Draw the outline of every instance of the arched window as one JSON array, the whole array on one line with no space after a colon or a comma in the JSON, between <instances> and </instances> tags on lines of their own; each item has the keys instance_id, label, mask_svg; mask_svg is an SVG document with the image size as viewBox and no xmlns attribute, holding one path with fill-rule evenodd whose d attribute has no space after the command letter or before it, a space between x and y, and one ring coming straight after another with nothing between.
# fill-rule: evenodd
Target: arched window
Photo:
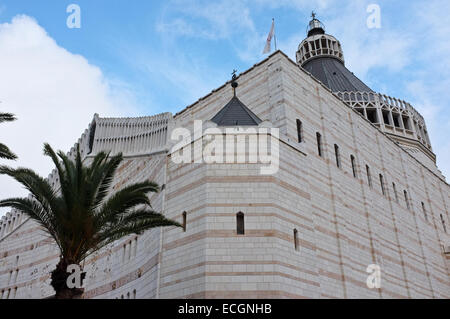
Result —
<instances>
[{"instance_id":1,"label":"arched window","mask_svg":"<svg viewBox=\"0 0 450 319\"><path fill-rule=\"evenodd\" d=\"M366 166L367 178L369 187L372 187L372 181L371 177L370 168L367 164Z\"/></svg>"},{"instance_id":2,"label":"arched window","mask_svg":"<svg viewBox=\"0 0 450 319\"><path fill-rule=\"evenodd\" d=\"M244 214L242 212L238 212L236 215L237 227L237 234L239 235L243 235L245 234L244 221Z\"/></svg>"},{"instance_id":3,"label":"arched window","mask_svg":"<svg viewBox=\"0 0 450 319\"><path fill-rule=\"evenodd\" d=\"M421 204L425 220L428 221L428 218L424 202L421 202Z\"/></svg>"},{"instance_id":4,"label":"arched window","mask_svg":"<svg viewBox=\"0 0 450 319\"><path fill-rule=\"evenodd\" d=\"M440 214L441 222L445 233L447 233L445 221L442 214Z\"/></svg>"},{"instance_id":5,"label":"arched window","mask_svg":"<svg viewBox=\"0 0 450 319\"><path fill-rule=\"evenodd\" d=\"M406 205L408 210L410 210L410 205L407 191L405 189L404 191L404 196Z\"/></svg>"},{"instance_id":6,"label":"arched window","mask_svg":"<svg viewBox=\"0 0 450 319\"><path fill-rule=\"evenodd\" d=\"M293 230L294 238L294 247L297 252L299 250L298 239L298 233L297 229L295 229Z\"/></svg>"},{"instance_id":7,"label":"arched window","mask_svg":"<svg viewBox=\"0 0 450 319\"><path fill-rule=\"evenodd\" d=\"M382 174L379 174L380 183L381 187L381 189L383 196L387 196L386 195L384 183L384 178Z\"/></svg>"},{"instance_id":8,"label":"arched window","mask_svg":"<svg viewBox=\"0 0 450 319\"><path fill-rule=\"evenodd\" d=\"M398 195L395 183L391 184L393 185L393 189L396 201L398 204L399 200Z\"/></svg>"},{"instance_id":9,"label":"arched window","mask_svg":"<svg viewBox=\"0 0 450 319\"><path fill-rule=\"evenodd\" d=\"M354 178L357 178L356 163L355 158L352 154L350 158L351 158L352 171Z\"/></svg>"},{"instance_id":10,"label":"arched window","mask_svg":"<svg viewBox=\"0 0 450 319\"><path fill-rule=\"evenodd\" d=\"M302 127L302 123L298 118L296 121L297 127L298 143L302 143L303 141Z\"/></svg>"},{"instance_id":11,"label":"arched window","mask_svg":"<svg viewBox=\"0 0 450 319\"><path fill-rule=\"evenodd\" d=\"M321 158L323 154L322 149L322 139L321 134L317 132L316 135L318 151L318 154Z\"/></svg>"},{"instance_id":12,"label":"arched window","mask_svg":"<svg viewBox=\"0 0 450 319\"><path fill-rule=\"evenodd\" d=\"M182 223L183 231L186 232L187 218L187 213L185 210L182 214L182 220L183 218Z\"/></svg>"},{"instance_id":13,"label":"arched window","mask_svg":"<svg viewBox=\"0 0 450 319\"><path fill-rule=\"evenodd\" d=\"M340 158L339 146L336 144L334 144L335 153L336 163L337 167L339 168L341 167Z\"/></svg>"}]
</instances>

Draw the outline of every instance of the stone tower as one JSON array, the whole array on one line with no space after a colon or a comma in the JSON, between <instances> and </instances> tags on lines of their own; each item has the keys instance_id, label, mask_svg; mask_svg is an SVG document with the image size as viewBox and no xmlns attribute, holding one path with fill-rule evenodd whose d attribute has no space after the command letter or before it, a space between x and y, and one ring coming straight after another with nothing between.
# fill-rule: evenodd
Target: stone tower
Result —
<instances>
[{"instance_id":1,"label":"stone tower","mask_svg":"<svg viewBox=\"0 0 450 319\"><path fill-rule=\"evenodd\" d=\"M344 101L400 144L406 150L429 168L442 176L436 165L436 157L432 149L427 129L423 116L410 104L402 100L381 94L375 92L364 83L350 71L345 66L344 54L340 43L335 37L326 33L325 27L316 17L314 12L307 28L307 38L300 43L296 56L297 63L321 82Z\"/></svg>"}]
</instances>

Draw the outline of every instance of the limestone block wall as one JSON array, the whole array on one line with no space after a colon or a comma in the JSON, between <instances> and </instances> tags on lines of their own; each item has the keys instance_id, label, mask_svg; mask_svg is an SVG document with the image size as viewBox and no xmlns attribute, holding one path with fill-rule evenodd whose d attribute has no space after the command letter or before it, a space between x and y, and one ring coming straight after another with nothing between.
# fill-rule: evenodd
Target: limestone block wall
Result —
<instances>
[{"instance_id":1,"label":"limestone block wall","mask_svg":"<svg viewBox=\"0 0 450 319\"><path fill-rule=\"evenodd\" d=\"M288 58L282 59L284 96L288 136L295 140L297 135L296 118L303 122L304 143L311 167L309 178L312 190L313 214L315 218L320 267L321 277L322 296L340 297L377 296L385 298L394 297L430 297L447 298L449 294L449 275L441 245L449 240L449 235L444 231L440 216L448 224L449 185L437 175L421 164L365 119L338 100L324 87L295 66ZM370 291L365 287L366 267L373 263L380 264L384 277L382 289L378 292ZM316 132L322 135L323 157L318 156ZM337 167L334 148L335 144L339 146L341 168ZM350 155L355 157L357 178L353 177ZM371 183L369 187L366 165L370 168ZM384 195L381 185L380 173L383 180ZM437 189L431 189L435 184Z\"/></svg>"},{"instance_id":2,"label":"limestone block wall","mask_svg":"<svg viewBox=\"0 0 450 319\"><path fill-rule=\"evenodd\" d=\"M113 154L120 152L127 155L141 155L161 149L166 145L169 127L172 120L172 113L163 113L154 116L134 118L101 118L96 114L94 121L95 125L94 134L92 138L92 151L94 155L100 151L109 151Z\"/></svg>"},{"instance_id":3,"label":"limestone block wall","mask_svg":"<svg viewBox=\"0 0 450 319\"><path fill-rule=\"evenodd\" d=\"M109 298L113 299L154 298L157 294L157 266L160 248L160 236L161 230L155 229L138 236L131 235L118 241L103 249L89 259L84 270L88 273L84 298ZM154 181L160 185L164 185L164 168L166 161L164 155L155 155L146 157L126 158L119 168L114 183L114 190L118 190L132 183L140 182L148 179ZM164 190L149 197L154 211L163 211Z\"/></svg>"},{"instance_id":4,"label":"limestone block wall","mask_svg":"<svg viewBox=\"0 0 450 319\"><path fill-rule=\"evenodd\" d=\"M49 286L50 278L49 273L57 263L58 259L58 252L56 247L46 234L44 234L37 224L19 211L13 209L3 217L0 223L0 299L17 298L44 298L52 295L53 289ZM90 132L92 127L92 122L82 135L77 142L80 147L81 156L86 156L89 151ZM59 179L55 169L49 175L47 179L53 187L58 188ZM68 152L68 156L74 157L76 152L75 146Z\"/></svg>"},{"instance_id":5,"label":"limestone block wall","mask_svg":"<svg viewBox=\"0 0 450 319\"><path fill-rule=\"evenodd\" d=\"M150 198L154 209L165 213L167 217L183 222L183 212L186 212L186 232L178 228L155 229L140 236L130 236L104 249L87 261L86 298L401 298L450 298L449 258L443 252L442 246L450 244L450 188L440 175L423 165L372 124L344 103L282 53L278 52L239 76L237 95L257 116L280 129L280 166L277 174L262 176L257 164L175 164L170 157L170 144L148 142L145 132L148 128L145 123L128 119L127 127L137 130L126 134L136 138L137 146L129 149L129 140L114 141L116 151L125 150L126 157L114 182L114 189L148 178L166 187ZM52 294L49 284L49 272L58 259L57 251L33 223L27 221L0 240L0 289L3 298L47 297ZM228 83L171 118L163 116L166 139L173 128L183 127L193 130L193 120L209 120L232 98L232 91ZM96 151L109 149L111 145L103 144L109 136L106 125L96 129L93 145L85 137L84 144ZM377 263L381 268L381 289L368 289L366 267ZM237 212L244 213L245 234L237 235ZM302 142L298 142L297 119L301 121ZM113 129L115 138L122 134L123 127ZM318 153L317 132L321 137L321 157ZM339 150L339 166L336 161L335 144Z\"/></svg>"},{"instance_id":6,"label":"limestone block wall","mask_svg":"<svg viewBox=\"0 0 450 319\"><path fill-rule=\"evenodd\" d=\"M88 274L86 281L86 298L93 298L151 298L156 296L156 279L160 237L160 230L152 230L140 236L130 236L102 250L88 259L84 266ZM53 296L53 290L50 286L50 271L54 269L59 257L58 250L54 244L35 222L27 219L21 214L16 212L7 214L5 220L6 227L0 242L0 288L1 298L43 298ZM164 172L166 157L158 154L143 156L127 156L119 168L113 184L115 191L127 185L147 179L155 181L160 185L164 184ZM154 210L162 211L164 191L150 197ZM88 157L89 139L90 134L87 130L79 141L81 153ZM58 188L58 178L55 171L48 177L53 186ZM75 148L71 148L70 156L74 156Z\"/></svg>"}]
</instances>

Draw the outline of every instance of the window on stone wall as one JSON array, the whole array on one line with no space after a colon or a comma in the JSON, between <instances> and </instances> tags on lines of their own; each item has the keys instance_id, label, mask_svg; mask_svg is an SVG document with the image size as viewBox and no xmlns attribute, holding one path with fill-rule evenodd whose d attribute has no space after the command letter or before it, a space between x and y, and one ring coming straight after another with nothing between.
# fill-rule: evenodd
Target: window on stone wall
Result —
<instances>
[{"instance_id":1,"label":"window on stone wall","mask_svg":"<svg viewBox=\"0 0 450 319\"><path fill-rule=\"evenodd\" d=\"M350 159L351 159L352 171L354 178L357 178L357 174L356 165L355 157L352 155L351 154Z\"/></svg>"},{"instance_id":2,"label":"window on stone wall","mask_svg":"<svg viewBox=\"0 0 450 319\"><path fill-rule=\"evenodd\" d=\"M335 154L336 164L339 169L341 166L340 154L339 147L336 143L334 146L335 152Z\"/></svg>"},{"instance_id":3,"label":"window on stone wall","mask_svg":"<svg viewBox=\"0 0 450 319\"><path fill-rule=\"evenodd\" d=\"M398 195L395 183L392 183L394 195L395 195L395 199L398 204L399 201Z\"/></svg>"},{"instance_id":4,"label":"window on stone wall","mask_svg":"<svg viewBox=\"0 0 450 319\"><path fill-rule=\"evenodd\" d=\"M237 234L239 235L243 235L245 234L244 221L244 214L242 212L238 212L236 216L237 224Z\"/></svg>"},{"instance_id":5,"label":"window on stone wall","mask_svg":"<svg viewBox=\"0 0 450 319\"><path fill-rule=\"evenodd\" d=\"M187 213L185 210L182 215L183 220L182 223L183 231L186 232L187 218Z\"/></svg>"},{"instance_id":6,"label":"window on stone wall","mask_svg":"<svg viewBox=\"0 0 450 319\"><path fill-rule=\"evenodd\" d=\"M381 187L381 189L383 196L386 196L386 194L384 182L384 178L382 174L379 174L380 183Z\"/></svg>"},{"instance_id":7,"label":"window on stone wall","mask_svg":"<svg viewBox=\"0 0 450 319\"><path fill-rule=\"evenodd\" d=\"M297 128L297 133L298 139L298 143L302 143L303 141L302 126L302 122L298 119L296 120Z\"/></svg>"},{"instance_id":8,"label":"window on stone wall","mask_svg":"<svg viewBox=\"0 0 450 319\"><path fill-rule=\"evenodd\" d=\"M389 118L389 111L382 111L383 119L385 125L391 125Z\"/></svg>"},{"instance_id":9,"label":"window on stone wall","mask_svg":"<svg viewBox=\"0 0 450 319\"><path fill-rule=\"evenodd\" d=\"M133 299L136 299L136 295L137 293L135 288L133 291Z\"/></svg>"},{"instance_id":10,"label":"window on stone wall","mask_svg":"<svg viewBox=\"0 0 450 319\"><path fill-rule=\"evenodd\" d=\"M298 239L298 233L297 229L295 229L293 230L294 236L294 247L297 252L299 250Z\"/></svg>"},{"instance_id":11,"label":"window on stone wall","mask_svg":"<svg viewBox=\"0 0 450 319\"><path fill-rule=\"evenodd\" d=\"M132 242L131 244L130 242L130 249L132 250L131 255L132 257L136 257L137 251L138 241L138 237L136 237Z\"/></svg>"},{"instance_id":12,"label":"window on stone wall","mask_svg":"<svg viewBox=\"0 0 450 319\"><path fill-rule=\"evenodd\" d=\"M372 187L372 181L371 177L370 168L367 164L366 167L367 179L369 187Z\"/></svg>"},{"instance_id":13,"label":"window on stone wall","mask_svg":"<svg viewBox=\"0 0 450 319\"><path fill-rule=\"evenodd\" d=\"M440 214L441 221L443 228L444 232L447 233L446 225L445 222L444 218L442 214Z\"/></svg>"},{"instance_id":14,"label":"window on stone wall","mask_svg":"<svg viewBox=\"0 0 450 319\"><path fill-rule=\"evenodd\" d=\"M321 157L323 156L322 147L322 139L321 134L317 132L316 135L318 151L318 155Z\"/></svg>"},{"instance_id":15,"label":"window on stone wall","mask_svg":"<svg viewBox=\"0 0 450 319\"><path fill-rule=\"evenodd\" d=\"M407 209L410 210L410 204L408 194L406 190L404 190L404 196Z\"/></svg>"},{"instance_id":16,"label":"window on stone wall","mask_svg":"<svg viewBox=\"0 0 450 319\"><path fill-rule=\"evenodd\" d=\"M398 128L401 128L400 123L400 114L393 112L392 113L394 124L394 126Z\"/></svg>"},{"instance_id":17,"label":"window on stone wall","mask_svg":"<svg viewBox=\"0 0 450 319\"><path fill-rule=\"evenodd\" d=\"M410 130L411 130L410 121L409 122L409 117L405 116L402 117L402 118L404 126L405 129Z\"/></svg>"},{"instance_id":18,"label":"window on stone wall","mask_svg":"<svg viewBox=\"0 0 450 319\"><path fill-rule=\"evenodd\" d=\"M377 123L379 122L377 118L377 116L376 109L366 109L367 119L372 123Z\"/></svg>"},{"instance_id":19,"label":"window on stone wall","mask_svg":"<svg viewBox=\"0 0 450 319\"><path fill-rule=\"evenodd\" d=\"M424 202L421 202L422 209L424 216L425 220L428 221L428 218Z\"/></svg>"}]
</instances>

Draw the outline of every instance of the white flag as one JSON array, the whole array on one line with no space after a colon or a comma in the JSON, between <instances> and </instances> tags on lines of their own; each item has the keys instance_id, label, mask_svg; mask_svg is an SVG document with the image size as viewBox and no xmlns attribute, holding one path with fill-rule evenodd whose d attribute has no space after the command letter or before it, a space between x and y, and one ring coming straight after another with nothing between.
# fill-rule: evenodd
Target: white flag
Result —
<instances>
[{"instance_id":1,"label":"white flag","mask_svg":"<svg viewBox=\"0 0 450 319\"><path fill-rule=\"evenodd\" d=\"M273 18L271 29L268 35L267 41L264 49L263 54L269 53L271 50L271 43L272 39L274 36L274 31L275 27L274 20Z\"/></svg>"}]
</instances>

